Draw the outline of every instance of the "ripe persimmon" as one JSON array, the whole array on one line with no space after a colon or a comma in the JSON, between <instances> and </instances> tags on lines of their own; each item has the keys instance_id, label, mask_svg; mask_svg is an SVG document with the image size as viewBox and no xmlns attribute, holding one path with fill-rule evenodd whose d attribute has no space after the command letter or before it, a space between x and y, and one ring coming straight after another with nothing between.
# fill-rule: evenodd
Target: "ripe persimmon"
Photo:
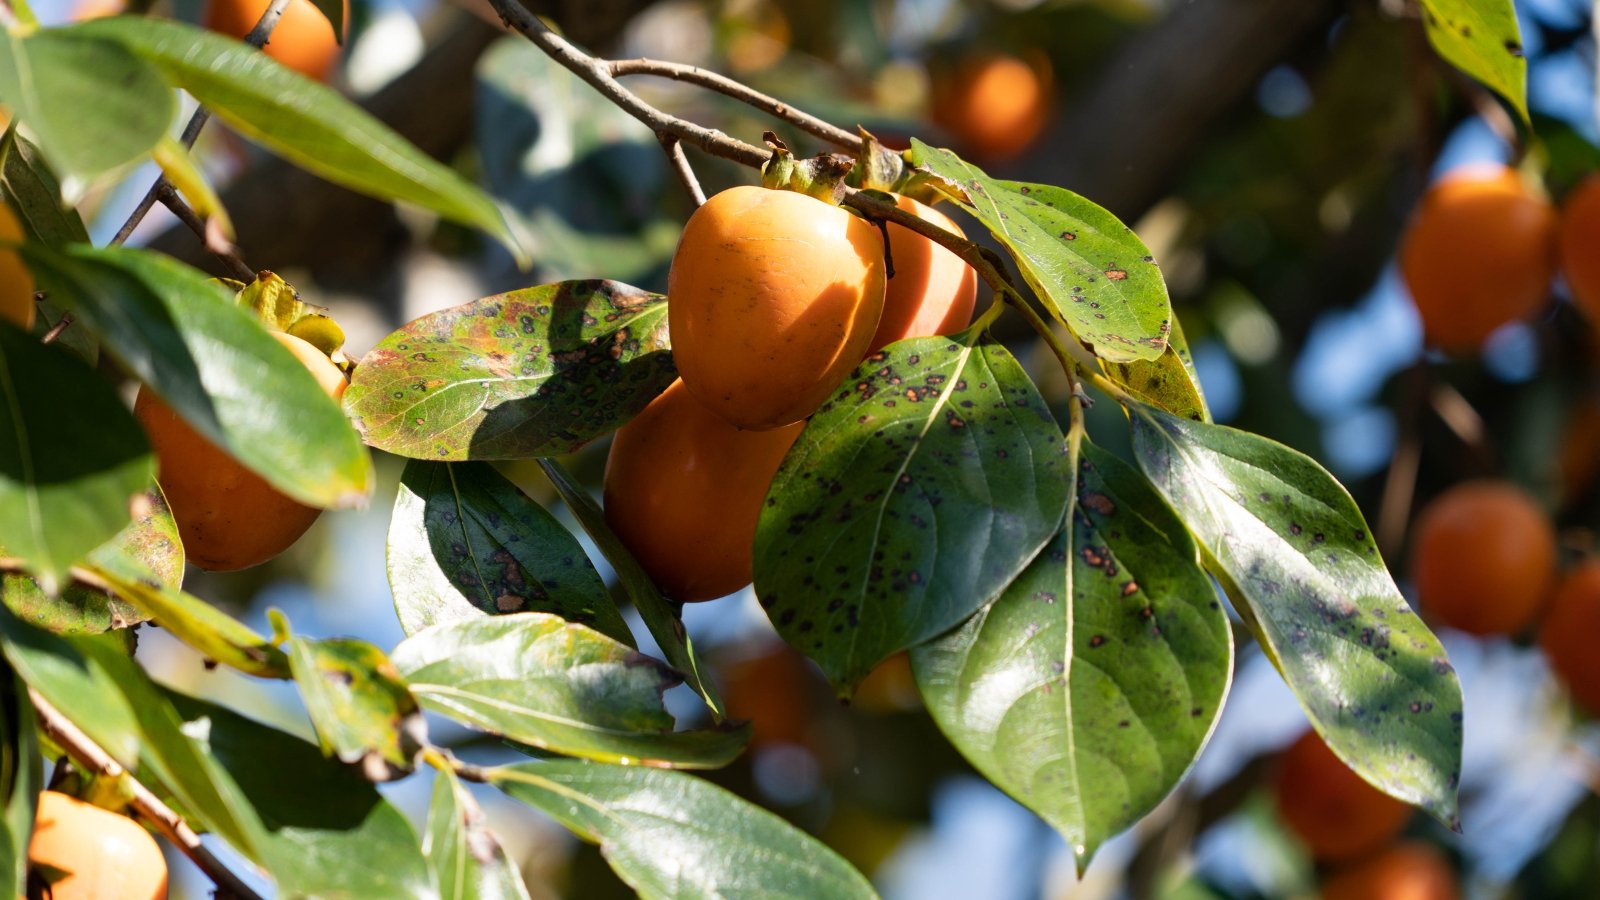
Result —
<instances>
[{"instance_id":1,"label":"ripe persimmon","mask_svg":"<svg viewBox=\"0 0 1600 900\"><path fill-rule=\"evenodd\" d=\"M1053 99L1053 77L1048 60L1038 53L1027 59L996 53L980 53L965 58L952 69L933 73L931 95L933 121L955 138L959 148L984 162L1001 162L1019 155L1039 137L1049 120Z\"/></svg>"},{"instance_id":2,"label":"ripe persimmon","mask_svg":"<svg viewBox=\"0 0 1600 900\"><path fill-rule=\"evenodd\" d=\"M1323 883L1320 893L1321 900L1457 900L1461 895L1460 882L1455 870L1443 853L1431 845L1417 840L1398 843L1333 874Z\"/></svg>"},{"instance_id":3,"label":"ripe persimmon","mask_svg":"<svg viewBox=\"0 0 1600 900\"><path fill-rule=\"evenodd\" d=\"M178 527L188 561L206 570L231 571L255 566L281 553L311 526L321 511L288 498L187 425L175 412L147 388L140 388L133 410L144 428L158 460L158 479ZM348 384L342 372L320 351L303 340L283 333L272 333L313 374L324 391L337 401Z\"/></svg>"},{"instance_id":4,"label":"ripe persimmon","mask_svg":"<svg viewBox=\"0 0 1600 900\"><path fill-rule=\"evenodd\" d=\"M1282 821L1299 837L1313 857L1320 861L1338 861L1352 859L1392 839L1405 825L1412 815L1412 808L1371 785L1339 759L1314 730L1308 730L1282 753L1275 782L1276 805Z\"/></svg>"},{"instance_id":5,"label":"ripe persimmon","mask_svg":"<svg viewBox=\"0 0 1600 900\"><path fill-rule=\"evenodd\" d=\"M1445 625L1478 635L1515 634L1534 619L1553 581L1557 559L1556 536L1546 515L1526 492L1509 483L1492 480L1476 480L1456 484L1429 502L1413 524L1410 564L1421 609Z\"/></svg>"},{"instance_id":6,"label":"ripe persimmon","mask_svg":"<svg viewBox=\"0 0 1600 900\"><path fill-rule=\"evenodd\" d=\"M868 348L870 353L898 340L952 333L969 325L976 300L976 272L948 249L899 225L890 224L887 229L890 254L895 272L887 282L882 316ZM961 228L944 213L908 197L897 197L899 208L958 236L965 236Z\"/></svg>"},{"instance_id":7,"label":"ripe persimmon","mask_svg":"<svg viewBox=\"0 0 1600 900\"><path fill-rule=\"evenodd\" d=\"M731 593L752 581L754 535L763 500L781 461L803 428L803 423L766 431L743 431L730 424L701 404L680 378L617 432L609 451L604 476L604 506L607 522L659 587L673 599L683 602L710 600Z\"/></svg>"},{"instance_id":8,"label":"ripe persimmon","mask_svg":"<svg viewBox=\"0 0 1600 900\"><path fill-rule=\"evenodd\" d=\"M153 837L132 819L54 791L41 792L27 855L38 876L51 879L49 896L55 900L160 900L167 896L167 869L160 849Z\"/></svg>"},{"instance_id":9,"label":"ripe persimmon","mask_svg":"<svg viewBox=\"0 0 1600 900\"><path fill-rule=\"evenodd\" d=\"M339 54L339 47L334 27L311 0L291 0L262 50L268 56L310 78L320 81L327 79ZM204 24L207 29L242 39L252 30L272 0L208 0ZM343 13L348 20L348 0Z\"/></svg>"},{"instance_id":10,"label":"ripe persimmon","mask_svg":"<svg viewBox=\"0 0 1600 900\"><path fill-rule=\"evenodd\" d=\"M15 247L0 247L0 318L5 318L25 331L32 328L36 314L35 283L30 271L24 264L20 254ZM21 243L25 238L20 222L8 206L0 202L0 242Z\"/></svg>"},{"instance_id":11,"label":"ripe persimmon","mask_svg":"<svg viewBox=\"0 0 1600 900\"><path fill-rule=\"evenodd\" d=\"M1600 174L1591 174L1570 191L1563 200L1559 218L1558 235L1559 265L1576 304L1593 322L1600 323Z\"/></svg>"},{"instance_id":12,"label":"ripe persimmon","mask_svg":"<svg viewBox=\"0 0 1600 900\"><path fill-rule=\"evenodd\" d=\"M675 362L684 384L707 408L739 428L761 430L795 423L814 412L863 358L882 314L885 286L882 237L873 225L843 209L797 192L742 185L716 194L689 218L673 258L668 278L669 324Z\"/></svg>"},{"instance_id":13,"label":"ripe persimmon","mask_svg":"<svg viewBox=\"0 0 1600 900\"><path fill-rule=\"evenodd\" d=\"M1533 315L1546 303L1556 264L1556 214L1550 203L1509 167L1495 164L1462 167L1428 188L1407 229L1400 250L1400 268L1421 319L1426 341L1448 352L1471 353L1498 327Z\"/></svg>"},{"instance_id":14,"label":"ripe persimmon","mask_svg":"<svg viewBox=\"0 0 1600 900\"><path fill-rule=\"evenodd\" d=\"M1539 629L1539 643L1551 667L1564 683L1577 703L1592 714L1600 715L1600 654L1595 653L1594 642L1600 631L1600 560L1590 559L1577 565L1562 578L1545 611Z\"/></svg>"},{"instance_id":15,"label":"ripe persimmon","mask_svg":"<svg viewBox=\"0 0 1600 900\"><path fill-rule=\"evenodd\" d=\"M752 654L733 661L720 669L722 676L719 682L729 718L750 721L752 725L751 746L757 748L777 743L805 745L812 741L812 725L820 675L806 657L780 640L773 638L764 643Z\"/></svg>"}]
</instances>

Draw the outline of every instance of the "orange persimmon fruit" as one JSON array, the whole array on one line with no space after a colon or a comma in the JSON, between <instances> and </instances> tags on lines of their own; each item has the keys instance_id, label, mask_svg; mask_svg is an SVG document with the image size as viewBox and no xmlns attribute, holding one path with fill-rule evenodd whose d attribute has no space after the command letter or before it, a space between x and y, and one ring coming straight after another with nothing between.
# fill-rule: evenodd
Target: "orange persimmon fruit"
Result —
<instances>
[{"instance_id":1,"label":"orange persimmon fruit","mask_svg":"<svg viewBox=\"0 0 1600 900\"><path fill-rule=\"evenodd\" d=\"M765 431L741 431L705 407L679 379L615 434L606 463L603 490L606 521L657 585L672 599L682 602L708 601L731 593L751 582L755 531L764 497L782 460L804 426L800 423Z\"/></svg>"},{"instance_id":2,"label":"orange persimmon fruit","mask_svg":"<svg viewBox=\"0 0 1600 900\"><path fill-rule=\"evenodd\" d=\"M1283 822L1297 835L1314 858L1320 861L1338 861L1351 859L1377 847L1394 837L1411 818L1412 808L1372 786L1337 757L1316 732L1309 729L1282 753L1274 785L1277 809Z\"/></svg>"},{"instance_id":3,"label":"orange persimmon fruit","mask_svg":"<svg viewBox=\"0 0 1600 900\"><path fill-rule=\"evenodd\" d=\"M1595 654L1594 641L1600 634L1600 560L1590 559L1575 566L1560 581L1542 617L1538 634L1539 644L1556 675L1560 678L1578 704L1592 714L1600 715L1600 654Z\"/></svg>"},{"instance_id":4,"label":"orange persimmon fruit","mask_svg":"<svg viewBox=\"0 0 1600 900\"><path fill-rule=\"evenodd\" d=\"M864 357L883 311L885 280L882 239L877 228L845 210L798 192L741 185L716 194L689 218L673 258L668 277L669 323L675 364L686 387L708 409L740 429L764 430L795 423L813 413Z\"/></svg>"},{"instance_id":5,"label":"orange persimmon fruit","mask_svg":"<svg viewBox=\"0 0 1600 900\"><path fill-rule=\"evenodd\" d=\"M314 523L321 511L290 499L190 427L147 387L140 389L133 410L145 430L158 461L158 479L174 518L189 562L210 571L231 571L255 566L281 553ZM344 374L319 350L301 339L274 331L273 336L310 370L326 394L339 400L347 384Z\"/></svg>"},{"instance_id":6,"label":"orange persimmon fruit","mask_svg":"<svg viewBox=\"0 0 1600 900\"><path fill-rule=\"evenodd\" d=\"M340 52L334 27L311 0L291 0L271 34L263 52L283 65L315 80L326 81ZM272 0L208 0L204 24L207 29L242 39L253 29ZM344 17L348 21L348 0L345 1Z\"/></svg>"},{"instance_id":7,"label":"orange persimmon fruit","mask_svg":"<svg viewBox=\"0 0 1600 900\"><path fill-rule=\"evenodd\" d=\"M41 877L61 877L50 883L49 896L55 900L161 900L167 896L167 869L160 849L153 837L132 819L52 790L40 794L28 851L29 863Z\"/></svg>"},{"instance_id":8,"label":"orange persimmon fruit","mask_svg":"<svg viewBox=\"0 0 1600 900\"><path fill-rule=\"evenodd\" d=\"M1509 483L1495 480L1475 480L1454 485L1428 503L1413 524L1410 564L1421 610L1446 626L1479 635L1514 634L1534 620L1555 576L1557 557L1556 535L1546 515L1526 492Z\"/></svg>"},{"instance_id":9,"label":"orange persimmon fruit","mask_svg":"<svg viewBox=\"0 0 1600 900\"><path fill-rule=\"evenodd\" d=\"M1006 54L986 52L969 55L951 69L935 72L931 81L932 120L956 139L958 148L985 162L1002 162L1018 156L1038 138L1049 121L1053 100L1053 78L1047 58L1037 52L1025 59Z\"/></svg>"},{"instance_id":10,"label":"orange persimmon fruit","mask_svg":"<svg viewBox=\"0 0 1600 900\"><path fill-rule=\"evenodd\" d=\"M5 318L25 331L32 328L36 314L35 283L30 271L24 264L20 254L15 247L0 247L0 318ZM7 205L0 203L0 242L21 243L25 238L20 221Z\"/></svg>"},{"instance_id":11,"label":"orange persimmon fruit","mask_svg":"<svg viewBox=\"0 0 1600 900\"><path fill-rule=\"evenodd\" d=\"M1443 853L1431 845L1418 841L1403 841L1331 874L1321 886L1320 900L1457 900L1462 895L1458 874Z\"/></svg>"},{"instance_id":12,"label":"orange persimmon fruit","mask_svg":"<svg viewBox=\"0 0 1600 900\"><path fill-rule=\"evenodd\" d=\"M976 272L949 249L892 222L887 228L889 248L895 274L887 280L882 317L869 345L871 353L890 343L910 338L947 334L960 330L970 323L976 300ZM965 237L963 230L944 213L911 198L900 196L895 203L898 207L957 236Z\"/></svg>"},{"instance_id":13,"label":"orange persimmon fruit","mask_svg":"<svg viewBox=\"0 0 1600 900\"><path fill-rule=\"evenodd\" d=\"M1558 235L1559 266L1577 306L1595 323L1600 323L1600 173L1590 175L1573 188L1563 199L1559 216Z\"/></svg>"},{"instance_id":14,"label":"orange persimmon fruit","mask_svg":"<svg viewBox=\"0 0 1600 900\"><path fill-rule=\"evenodd\" d=\"M1430 186L1414 214L1401 243L1399 267L1421 318L1425 339L1449 353L1473 353L1493 331L1505 324L1532 316L1547 303L1556 265L1556 210L1514 170L1497 163L1461 167Z\"/></svg>"}]
</instances>

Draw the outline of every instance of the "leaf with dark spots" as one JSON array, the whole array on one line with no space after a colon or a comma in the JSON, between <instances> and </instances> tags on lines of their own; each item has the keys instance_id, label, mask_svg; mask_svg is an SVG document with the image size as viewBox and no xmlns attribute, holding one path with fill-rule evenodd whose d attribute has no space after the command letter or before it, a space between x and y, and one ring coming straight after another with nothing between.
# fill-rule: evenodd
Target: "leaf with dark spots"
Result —
<instances>
[{"instance_id":1,"label":"leaf with dark spots","mask_svg":"<svg viewBox=\"0 0 1600 900\"><path fill-rule=\"evenodd\" d=\"M400 623L408 635L439 622L518 612L546 612L589 627L631 646L633 639L600 575L570 531L487 463L447 463L410 460L402 476L389 531L387 562L389 579Z\"/></svg>"},{"instance_id":2,"label":"leaf with dark spots","mask_svg":"<svg viewBox=\"0 0 1600 900\"><path fill-rule=\"evenodd\" d=\"M324 751L347 763L365 762L364 771L384 776L409 772L425 731L418 704L386 655L374 645L354 639L317 640L295 637L288 642L289 667L305 701L306 708Z\"/></svg>"},{"instance_id":3,"label":"leaf with dark spots","mask_svg":"<svg viewBox=\"0 0 1600 900\"><path fill-rule=\"evenodd\" d=\"M754 557L754 584L783 638L813 657L843 695L883 658L949 630L1001 592L1056 531L1066 505L1069 474L1062 434L1022 368L1004 347L970 331L957 336L915 339L889 345L884 360L866 362L851 375L849 389L831 410L814 415L775 475L759 520ZM932 374L946 377L945 387L924 402L887 407L875 400L885 388L884 367L920 382ZM964 379L979 406L960 417L950 408L954 385ZM1012 388L1022 389L1003 404L998 402ZM895 563L878 565L878 553Z\"/></svg>"},{"instance_id":4,"label":"leaf with dark spots","mask_svg":"<svg viewBox=\"0 0 1600 900\"><path fill-rule=\"evenodd\" d=\"M1165 283L1147 248L1137 236L1110 213L1086 199L1063 188L993 179L948 150L938 149L913 139L909 158L917 167L947 179L931 183L983 223L1015 260L1023 277L1051 314L1092 346L1097 356L1112 362L1159 359L1166 349L1173 316ZM965 190L951 191L945 186L951 181L965 185Z\"/></svg>"},{"instance_id":5,"label":"leaf with dark spots","mask_svg":"<svg viewBox=\"0 0 1600 900\"><path fill-rule=\"evenodd\" d=\"M74 579L69 581L59 597L48 597L33 579L19 573L0 573L0 598L20 619L59 634L92 633L135 625L147 620L149 616L102 587ZM138 517L112 539L89 553L88 562L108 566L122 565L141 568L161 584L174 590L181 586L185 559L176 524L160 492L153 489L134 503Z\"/></svg>"},{"instance_id":6,"label":"leaf with dark spots","mask_svg":"<svg viewBox=\"0 0 1600 900\"><path fill-rule=\"evenodd\" d=\"M934 720L978 770L1061 832L1083 869L1104 841L1133 824L1172 790L1197 757L1221 709L1232 665L1231 630L1191 538L1164 502L1136 471L1110 454L1084 442L1071 512L1047 549L996 600L951 633L911 651L916 680Z\"/></svg>"},{"instance_id":7,"label":"leaf with dark spots","mask_svg":"<svg viewBox=\"0 0 1600 900\"><path fill-rule=\"evenodd\" d=\"M1437 639L1410 610L1380 558L1361 513L1344 488L1308 456L1254 434L1178 418L1150 406L1132 407L1133 444L1139 465L1197 539L1205 560L1330 747L1368 782L1454 826L1457 806L1455 781L1461 761L1460 686ZM1431 710L1424 714L1400 713L1414 703Z\"/></svg>"},{"instance_id":8,"label":"leaf with dark spots","mask_svg":"<svg viewBox=\"0 0 1600 900\"><path fill-rule=\"evenodd\" d=\"M1529 122L1526 94L1526 61L1523 56L1519 25L1512 0L1421 0L1425 31L1429 41L1440 56L1469 76L1478 80L1505 99L1525 123Z\"/></svg>"},{"instance_id":9,"label":"leaf with dark spots","mask_svg":"<svg viewBox=\"0 0 1600 900\"><path fill-rule=\"evenodd\" d=\"M1109 378L1143 401L1179 416L1197 421L1210 422L1211 416L1187 342L1178 319L1174 317L1166 351L1155 359L1124 362L1102 361L1102 367Z\"/></svg>"},{"instance_id":10,"label":"leaf with dark spots","mask_svg":"<svg viewBox=\"0 0 1600 900\"><path fill-rule=\"evenodd\" d=\"M390 656L423 708L532 747L603 762L689 768L712 768L727 764L741 752L749 737L749 726L673 732L674 719L662 706L662 692L683 682L681 676L661 662L586 627L540 612L447 621L410 636Z\"/></svg>"},{"instance_id":11,"label":"leaf with dark spots","mask_svg":"<svg viewBox=\"0 0 1600 900\"><path fill-rule=\"evenodd\" d=\"M443 461L540 457L569 454L637 414L676 377L669 348L665 298L617 282L590 280L561 282L488 297L419 318L388 336L362 360L345 395L345 407L368 444L402 456Z\"/></svg>"},{"instance_id":12,"label":"leaf with dark spots","mask_svg":"<svg viewBox=\"0 0 1600 900\"><path fill-rule=\"evenodd\" d=\"M516 863L509 858L499 839L491 830L484 812L453 771L444 768L437 775L427 821L423 852L435 876L440 900L528 900L528 893Z\"/></svg>"}]
</instances>

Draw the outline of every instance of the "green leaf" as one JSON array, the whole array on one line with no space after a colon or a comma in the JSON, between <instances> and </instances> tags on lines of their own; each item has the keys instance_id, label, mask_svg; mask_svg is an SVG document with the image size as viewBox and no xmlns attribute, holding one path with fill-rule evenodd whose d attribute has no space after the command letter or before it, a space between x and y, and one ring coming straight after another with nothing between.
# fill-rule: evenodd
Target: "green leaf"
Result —
<instances>
[{"instance_id":1,"label":"green leaf","mask_svg":"<svg viewBox=\"0 0 1600 900\"><path fill-rule=\"evenodd\" d=\"M1459 683L1440 643L1407 606L1381 558L1358 508L1343 487L1309 457L1258 435L1178 418L1148 406L1131 407L1134 449L1141 468L1195 536L1206 560L1330 747L1355 771L1388 794L1419 806L1450 826L1455 824L1462 735L1462 702Z\"/></svg>"},{"instance_id":2,"label":"green leaf","mask_svg":"<svg viewBox=\"0 0 1600 900\"><path fill-rule=\"evenodd\" d=\"M4 166L0 173L0 191L6 204L17 216L28 240L59 248L69 243L88 243L89 239L84 225L76 210L62 206L62 189L36 146L17 134L14 124L4 135ZM69 328L59 332L56 342L75 352L92 366L98 363L98 344L89 328ZM62 321L65 311L47 297L36 302L36 309L45 328L52 328Z\"/></svg>"},{"instance_id":3,"label":"green leaf","mask_svg":"<svg viewBox=\"0 0 1600 900\"><path fill-rule=\"evenodd\" d=\"M1024 370L1001 344L983 340L976 328L955 336L899 341L867 359L812 417L774 477L760 516L754 550L754 589L784 640L816 660L843 696L882 659L952 628L1001 593L1058 529L1067 503L1070 468L1061 431Z\"/></svg>"},{"instance_id":4,"label":"green leaf","mask_svg":"<svg viewBox=\"0 0 1600 900\"><path fill-rule=\"evenodd\" d=\"M417 702L387 656L373 644L353 639L317 640L295 637L288 642L289 663L324 751L347 763L362 762L373 781L410 771L426 731Z\"/></svg>"},{"instance_id":5,"label":"green leaf","mask_svg":"<svg viewBox=\"0 0 1600 900\"><path fill-rule=\"evenodd\" d=\"M358 769L325 757L316 745L243 717L227 709L173 692L165 694L192 732L203 736L199 746L232 779L263 825L262 860L277 883L279 897L370 898L424 898L435 896L416 833L405 815L386 801Z\"/></svg>"},{"instance_id":6,"label":"green leaf","mask_svg":"<svg viewBox=\"0 0 1600 900\"><path fill-rule=\"evenodd\" d=\"M723 766L737 756L748 739L748 726L673 733L674 719L662 706L661 694L683 678L656 660L585 627L544 613L518 613L441 623L408 638L395 648L391 657L423 707L507 738L545 750L608 762L698 768Z\"/></svg>"},{"instance_id":7,"label":"green leaf","mask_svg":"<svg viewBox=\"0 0 1600 900\"><path fill-rule=\"evenodd\" d=\"M167 132L177 108L173 92L154 68L120 45L84 34L75 29L47 29L24 36L9 31L0 36L0 99L33 134L42 152L65 181L67 199L74 203L94 178L141 158Z\"/></svg>"},{"instance_id":8,"label":"green leaf","mask_svg":"<svg viewBox=\"0 0 1600 900\"><path fill-rule=\"evenodd\" d=\"M721 722L725 715L724 705L710 674L706 669L682 622L680 608L664 598L649 576L606 523L603 510L586 490L555 460L540 459L541 468L577 520L615 571L625 591L666 659L706 703L716 721Z\"/></svg>"},{"instance_id":9,"label":"green leaf","mask_svg":"<svg viewBox=\"0 0 1600 900\"><path fill-rule=\"evenodd\" d=\"M202 600L175 588L163 584L138 560L120 556L92 558L89 570L104 581L120 598L210 660L258 677L287 679L291 677L288 658L267 640L236 620Z\"/></svg>"},{"instance_id":10,"label":"green leaf","mask_svg":"<svg viewBox=\"0 0 1600 900\"><path fill-rule=\"evenodd\" d=\"M914 673L932 716L953 743L984 775L1062 832L1082 869L1104 841L1136 822L1175 787L1198 755L1219 714L1231 671L1231 630L1212 583L1199 566L1197 549L1182 525L1138 473L1112 455L1084 443L1071 514L1051 544L998 599L947 636L912 650Z\"/></svg>"},{"instance_id":11,"label":"green leaf","mask_svg":"<svg viewBox=\"0 0 1600 900\"><path fill-rule=\"evenodd\" d=\"M1519 27L1512 0L1421 0L1425 30L1429 41L1440 56L1469 76L1483 83L1506 100L1525 124L1530 123L1526 97L1526 65Z\"/></svg>"},{"instance_id":12,"label":"green leaf","mask_svg":"<svg viewBox=\"0 0 1600 900\"><path fill-rule=\"evenodd\" d=\"M617 874L646 900L705 898L876 898L868 881L832 850L778 817L704 780L679 772L597 765L576 761L554 760L491 769L488 780L512 797L546 813L583 838L596 843Z\"/></svg>"},{"instance_id":13,"label":"green leaf","mask_svg":"<svg viewBox=\"0 0 1600 900\"><path fill-rule=\"evenodd\" d=\"M665 298L617 282L593 280L560 282L489 297L421 317L388 336L361 361L345 397L345 406L369 445L400 455L428 460L506 459L567 454L614 429L641 410L676 378L669 347Z\"/></svg>"},{"instance_id":14,"label":"green leaf","mask_svg":"<svg viewBox=\"0 0 1600 900\"><path fill-rule=\"evenodd\" d=\"M4 807L0 814L0 878L8 885L2 889L9 895L25 897L28 863L27 855L38 796L44 785L42 761L32 704L29 698L27 685L16 677L10 666L0 663L4 673L0 697L0 789L3 793Z\"/></svg>"},{"instance_id":15,"label":"green leaf","mask_svg":"<svg viewBox=\"0 0 1600 900\"><path fill-rule=\"evenodd\" d=\"M39 343L7 321L0 322L0 536L5 553L22 561L48 595L60 591L70 568L94 548L117 535L131 520L131 500L151 484L155 464L142 430L113 388L77 357L63 349Z\"/></svg>"},{"instance_id":16,"label":"green leaf","mask_svg":"<svg viewBox=\"0 0 1600 900\"><path fill-rule=\"evenodd\" d=\"M423 851L434 874L441 900L527 900L528 894L520 873L488 826L481 809L452 770L445 769L438 772L429 811Z\"/></svg>"},{"instance_id":17,"label":"green leaf","mask_svg":"<svg viewBox=\"0 0 1600 900\"><path fill-rule=\"evenodd\" d=\"M631 647L634 641L606 586L575 537L549 513L486 463L440 463L412 460L404 469L390 526L387 559L389 580L401 626L410 635L439 622L525 611L551 613L592 628Z\"/></svg>"},{"instance_id":18,"label":"green leaf","mask_svg":"<svg viewBox=\"0 0 1600 900\"><path fill-rule=\"evenodd\" d=\"M73 32L116 43L151 63L175 85L184 89L238 132L298 166L345 187L383 199L405 201L427 208L446 218L490 233L526 263L526 255L506 216L493 200L449 167L431 159L386 126L335 91L293 72L243 42L166 19L123 16L93 20L73 27Z\"/></svg>"},{"instance_id":19,"label":"green leaf","mask_svg":"<svg viewBox=\"0 0 1600 900\"><path fill-rule=\"evenodd\" d=\"M1138 360L1122 363L1102 361L1102 367L1109 378L1143 401L1175 415L1201 422L1211 422L1211 416L1179 319L1174 315L1167 349L1156 360Z\"/></svg>"},{"instance_id":20,"label":"green leaf","mask_svg":"<svg viewBox=\"0 0 1600 900\"><path fill-rule=\"evenodd\" d=\"M96 633L146 622L146 615L102 586L74 578L57 598L46 595L32 578L20 574L0 573L0 598L21 620L57 633ZM153 489L134 501L134 506L144 512L112 540L92 550L87 558L88 563L112 567L137 566L168 588L180 587L184 569L184 555L177 527L159 490Z\"/></svg>"},{"instance_id":21,"label":"green leaf","mask_svg":"<svg viewBox=\"0 0 1600 900\"><path fill-rule=\"evenodd\" d=\"M59 251L28 244L24 255L42 286L99 334L107 351L142 380L195 429L288 496L308 505L331 508L363 505L374 480L370 457L341 411L291 353L234 303L226 291L193 269L158 254L129 248L93 248L77 244Z\"/></svg>"},{"instance_id":22,"label":"green leaf","mask_svg":"<svg viewBox=\"0 0 1600 900\"><path fill-rule=\"evenodd\" d=\"M1132 231L1111 214L1083 197L1059 187L997 180L947 150L937 149L913 139L910 157L914 165L937 176L929 183L982 222L1011 254L1025 280L1052 314L1092 347L1097 356L1112 362L1157 359L1166 349L1173 320L1165 283L1148 249Z\"/></svg>"},{"instance_id":23,"label":"green leaf","mask_svg":"<svg viewBox=\"0 0 1600 900\"><path fill-rule=\"evenodd\" d=\"M5 654L23 680L125 768L152 779L180 803L197 829L215 832L242 853L256 859L261 826L231 780L217 771L212 760L182 731L182 720L128 653L117 635L58 637L20 622L7 612L0 612L0 638Z\"/></svg>"}]
</instances>

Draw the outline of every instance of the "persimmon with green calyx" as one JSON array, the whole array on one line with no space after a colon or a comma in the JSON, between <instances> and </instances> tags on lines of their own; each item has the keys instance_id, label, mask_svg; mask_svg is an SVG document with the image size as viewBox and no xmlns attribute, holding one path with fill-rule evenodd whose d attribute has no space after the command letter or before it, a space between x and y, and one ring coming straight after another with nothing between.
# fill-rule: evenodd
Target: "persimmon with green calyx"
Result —
<instances>
[{"instance_id":1,"label":"persimmon with green calyx","mask_svg":"<svg viewBox=\"0 0 1600 900\"><path fill-rule=\"evenodd\" d=\"M1411 540L1411 569L1421 610L1442 624L1477 635L1516 634L1534 620L1555 576L1557 557L1556 535L1544 511L1520 487L1499 480L1475 480L1454 485L1428 503L1414 523Z\"/></svg>"},{"instance_id":2,"label":"persimmon with green calyx","mask_svg":"<svg viewBox=\"0 0 1600 900\"><path fill-rule=\"evenodd\" d=\"M140 388L133 410L144 428L158 461L158 478L178 528L188 560L204 570L231 571L258 565L276 556L298 539L317 519L321 511L288 498L187 425L175 412L147 388ZM348 384L344 375L325 354L301 339L275 331L272 335L311 371L326 394L337 401Z\"/></svg>"},{"instance_id":3,"label":"persimmon with green calyx","mask_svg":"<svg viewBox=\"0 0 1600 900\"><path fill-rule=\"evenodd\" d=\"M882 317L869 345L869 353L898 340L954 333L970 323L976 300L976 272L954 253L926 237L891 222L887 229L889 246L894 272L887 282ZM898 207L959 237L966 237L961 228L942 212L909 197L899 196L895 202Z\"/></svg>"},{"instance_id":4,"label":"persimmon with green calyx","mask_svg":"<svg viewBox=\"0 0 1600 900\"><path fill-rule=\"evenodd\" d=\"M680 378L617 432L610 448L604 475L604 510L608 524L664 593L681 603L709 600L734 592L752 581L753 540L762 503L781 461L804 427L802 423L765 431L739 430L701 404Z\"/></svg>"},{"instance_id":5,"label":"persimmon with green calyx","mask_svg":"<svg viewBox=\"0 0 1600 900\"><path fill-rule=\"evenodd\" d=\"M1352 859L1380 846L1398 834L1412 816L1413 808L1375 788L1341 761L1314 730L1308 729L1280 755L1274 786L1276 805L1280 817L1317 861L1340 861Z\"/></svg>"},{"instance_id":6,"label":"persimmon with green calyx","mask_svg":"<svg viewBox=\"0 0 1600 900\"><path fill-rule=\"evenodd\" d=\"M0 203L0 318L5 318L25 331L32 329L36 312L35 283L30 271L24 264L16 247L26 239L21 224L8 205Z\"/></svg>"},{"instance_id":7,"label":"persimmon with green calyx","mask_svg":"<svg viewBox=\"0 0 1600 900\"><path fill-rule=\"evenodd\" d=\"M27 854L34 877L49 884L47 896L57 900L161 900L167 896L167 869L160 848L152 836L132 819L54 791L41 792Z\"/></svg>"},{"instance_id":8,"label":"persimmon with green calyx","mask_svg":"<svg viewBox=\"0 0 1600 900\"><path fill-rule=\"evenodd\" d=\"M1556 265L1556 214L1549 201L1533 189L1516 171L1497 163L1465 166L1446 175L1427 190L1404 235L1399 254L1400 269L1420 316L1426 341L1450 353L1473 353L1492 332L1505 324L1530 317L1547 303Z\"/></svg>"},{"instance_id":9,"label":"persimmon with green calyx","mask_svg":"<svg viewBox=\"0 0 1600 900\"><path fill-rule=\"evenodd\" d=\"M1600 634L1600 560L1589 559L1573 567L1560 581L1543 615L1538 634L1539 644L1552 668L1577 703L1592 715L1600 715L1600 655L1595 652L1595 640Z\"/></svg>"},{"instance_id":10,"label":"persimmon with green calyx","mask_svg":"<svg viewBox=\"0 0 1600 900\"><path fill-rule=\"evenodd\" d=\"M685 386L710 410L738 428L759 430L783 427L811 415L866 355L883 310L886 277L879 229L845 210L799 192L741 185L712 196L687 222L671 264L668 281L668 313L674 360Z\"/></svg>"}]
</instances>

